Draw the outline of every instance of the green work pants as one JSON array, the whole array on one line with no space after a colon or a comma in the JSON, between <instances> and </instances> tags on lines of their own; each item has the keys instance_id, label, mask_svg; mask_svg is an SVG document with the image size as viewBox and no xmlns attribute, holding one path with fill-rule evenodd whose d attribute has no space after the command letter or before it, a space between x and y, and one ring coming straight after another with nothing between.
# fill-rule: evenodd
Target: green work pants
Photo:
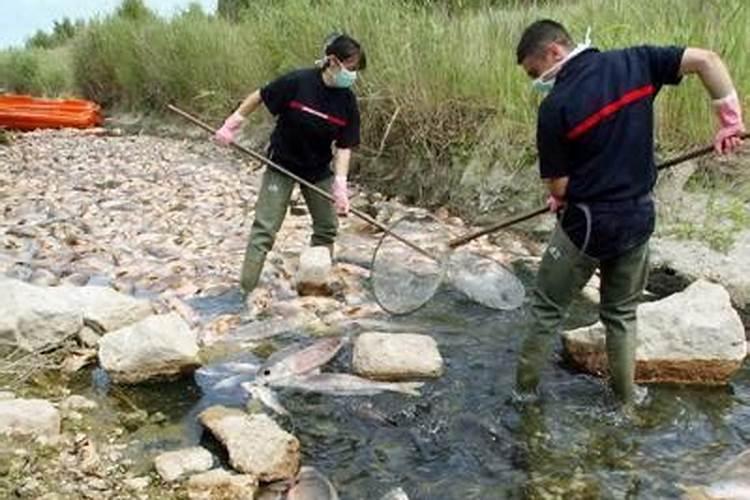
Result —
<instances>
[{"instance_id":1,"label":"green work pants","mask_svg":"<svg viewBox=\"0 0 750 500\"><path fill-rule=\"evenodd\" d=\"M255 215L245 254L241 272L240 283L244 292L249 293L257 286L266 256L273 246L276 235L282 224L287 212L292 192L296 181L272 168L265 168L255 207ZM326 246L332 250L337 232L338 222L334 206L330 201L308 187L299 185L313 222L312 246ZM330 176L314 184L319 188L330 193L333 178Z\"/></svg>"},{"instance_id":2,"label":"green work pants","mask_svg":"<svg viewBox=\"0 0 750 500\"><path fill-rule=\"evenodd\" d=\"M517 388L522 392L534 392L539 382L541 368L549 356L555 335L561 327L566 312L575 294L581 290L589 280L596 269L600 268L601 286L600 318L606 329L606 349L611 384L615 394L625 403L632 399L634 388L636 333L636 308L648 277L648 241L616 257L601 261L585 255L573 244L558 224L550 239L549 245L542 259L537 278L537 285L531 299L532 329L523 341L516 376Z\"/></svg>"}]
</instances>

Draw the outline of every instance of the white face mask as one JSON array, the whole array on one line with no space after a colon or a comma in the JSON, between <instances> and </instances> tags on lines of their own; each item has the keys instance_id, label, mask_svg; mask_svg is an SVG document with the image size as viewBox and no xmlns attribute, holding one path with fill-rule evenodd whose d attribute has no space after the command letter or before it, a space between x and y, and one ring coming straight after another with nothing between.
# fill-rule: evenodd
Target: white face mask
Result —
<instances>
[{"instance_id":1,"label":"white face mask","mask_svg":"<svg viewBox=\"0 0 750 500\"><path fill-rule=\"evenodd\" d=\"M590 48L591 44L590 34L591 32L590 26L587 30L584 42L579 44L567 55L560 61L551 67L543 73L531 83L532 87L536 90L543 93L549 92L554 87L556 76L565 64L582 52Z\"/></svg>"}]
</instances>

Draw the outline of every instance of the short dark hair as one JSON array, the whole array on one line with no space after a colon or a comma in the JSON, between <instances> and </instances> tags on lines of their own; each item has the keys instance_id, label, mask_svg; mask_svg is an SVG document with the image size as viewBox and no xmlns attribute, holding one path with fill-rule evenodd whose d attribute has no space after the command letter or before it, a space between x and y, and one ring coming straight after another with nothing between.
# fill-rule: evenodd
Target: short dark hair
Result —
<instances>
[{"instance_id":1,"label":"short dark hair","mask_svg":"<svg viewBox=\"0 0 750 500\"><path fill-rule=\"evenodd\" d=\"M341 61L343 61L353 56L358 56L357 70L365 70L367 63L365 52L358 41L346 34L337 33L333 33L326 38L324 51L325 55L333 55Z\"/></svg>"},{"instance_id":2,"label":"short dark hair","mask_svg":"<svg viewBox=\"0 0 750 500\"><path fill-rule=\"evenodd\" d=\"M555 21L548 19L535 21L524 30L516 50L517 64L521 64L527 57L534 55L539 52L550 43L557 42L569 46L573 45L572 39L563 25Z\"/></svg>"}]
</instances>

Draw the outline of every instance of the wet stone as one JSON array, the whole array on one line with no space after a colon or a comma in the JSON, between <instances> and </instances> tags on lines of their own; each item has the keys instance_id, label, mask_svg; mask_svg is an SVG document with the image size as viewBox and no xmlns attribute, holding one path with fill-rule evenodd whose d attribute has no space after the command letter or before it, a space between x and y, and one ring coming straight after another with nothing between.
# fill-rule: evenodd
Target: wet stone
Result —
<instances>
[{"instance_id":1,"label":"wet stone","mask_svg":"<svg viewBox=\"0 0 750 500\"><path fill-rule=\"evenodd\" d=\"M201 447L195 447L168 452L163 453L156 457L154 462L156 470L164 481L171 482L176 480L186 474L207 471L213 466L214 461L213 457L209 451Z\"/></svg>"},{"instance_id":2,"label":"wet stone","mask_svg":"<svg viewBox=\"0 0 750 500\"><path fill-rule=\"evenodd\" d=\"M210 500L219 499L250 500L254 499L258 484L257 480L252 475L246 474L235 474L223 469L215 469L192 476L187 482L188 498L191 500Z\"/></svg>"},{"instance_id":3,"label":"wet stone","mask_svg":"<svg viewBox=\"0 0 750 500\"><path fill-rule=\"evenodd\" d=\"M732 307L728 292L722 286L699 280L684 291L661 300L640 304L637 311L636 383L678 383L712 385L722 385L728 383L730 378L741 366L747 354L744 328L738 314ZM604 326L600 323L563 333L563 342L567 354L575 364L585 371L599 375L605 374L607 369Z\"/></svg>"},{"instance_id":4,"label":"wet stone","mask_svg":"<svg viewBox=\"0 0 750 500\"><path fill-rule=\"evenodd\" d=\"M199 414L199 419L228 450L230 463L237 471L250 474L262 481L267 482L294 477L299 469L300 457L300 444L296 437L280 428L271 418L264 414L248 415L242 411L221 406L213 406Z\"/></svg>"},{"instance_id":5,"label":"wet stone","mask_svg":"<svg viewBox=\"0 0 750 500\"><path fill-rule=\"evenodd\" d=\"M404 333L384 333L368 332L360 334L355 343L352 362L354 372L365 377L384 380L401 380L413 378L431 377L432 378L441 376L443 372L443 360L434 339L427 335Z\"/></svg>"}]
</instances>

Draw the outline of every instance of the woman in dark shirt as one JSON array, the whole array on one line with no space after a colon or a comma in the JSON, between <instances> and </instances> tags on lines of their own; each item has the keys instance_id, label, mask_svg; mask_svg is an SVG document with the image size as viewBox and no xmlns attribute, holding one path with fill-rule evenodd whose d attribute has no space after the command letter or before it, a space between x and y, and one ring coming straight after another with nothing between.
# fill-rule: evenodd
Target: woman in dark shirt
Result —
<instances>
[{"instance_id":1,"label":"woman in dark shirt","mask_svg":"<svg viewBox=\"0 0 750 500\"><path fill-rule=\"evenodd\" d=\"M256 110L262 103L277 119L270 141L269 157L293 173L332 194L335 204L305 186L300 187L313 221L312 246L325 246L332 250L337 231L337 214L346 215L349 209L347 178L352 148L358 146L360 139L360 121L356 98L350 88L356 79L357 71L366 68L365 53L357 41L345 34L334 34L326 40L323 58L315 68L297 70L284 75L250 94L215 134L215 141L226 145L232 142L244 123L246 116ZM258 283L267 252L271 250L276 235L284 219L295 183L293 179L271 168L267 168L264 173L255 208L255 217L246 250L240 279L243 292L250 293Z\"/></svg>"}]
</instances>

